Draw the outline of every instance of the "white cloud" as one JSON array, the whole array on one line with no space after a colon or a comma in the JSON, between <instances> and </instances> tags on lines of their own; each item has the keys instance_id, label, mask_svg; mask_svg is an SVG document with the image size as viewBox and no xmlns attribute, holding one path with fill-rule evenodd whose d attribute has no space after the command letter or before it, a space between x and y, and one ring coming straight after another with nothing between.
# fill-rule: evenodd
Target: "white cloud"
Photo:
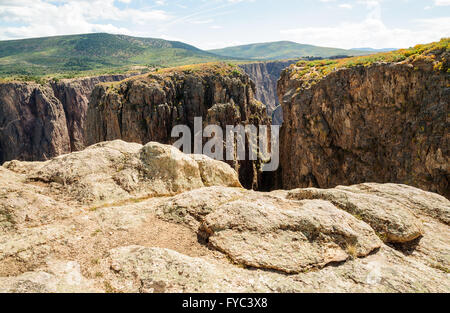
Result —
<instances>
[{"instance_id":1,"label":"white cloud","mask_svg":"<svg viewBox=\"0 0 450 313\"><path fill-rule=\"evenodd\" d=\"M347 4L340 4L339 7L342 8L347 9L351 9L354 7L350 4L346 3Z\"/></svg>"},{"instance_id":2,"label":"white cloud","mask_svg":"<svg viewBox=\"0 0 450 313\"><path fill-rule=\"evenodd\" d=\"M386 26L381 17L381 2L384 0L357 0L356 2L367 7L368 13L365 19L360 22L345 22L334 26L314 27L308 27L293 29L281 30L281 34L288 39L310 44L325 46L345 48L365 47L382 48L397 48L408 47L420 43L426 43L438 40L444 37L450 36L450 17L427 19L417 19L412 21L417 29L391 28ZM450 0L434 0L441 3L450 2Z\"/></svg>"},{"instance_id":3,"label":"white cloud","mask_svg":"<svg viewBox=\"0 0 450 313\"><path fill-rule=\"evenodd\" d=\"M387 27L380 19L368 18L361 22L357 23L344 23L331 27L310 27L294 29L282 30L281 34L292 40L295 40L299 42L317 45L346 48L365 47L382 48L391 47L396 48L409 47L419 43L426 43L439 40L441 38L450 36L450 31L448 25L450 25L450 17L448 18L420 19L414 21L419 29L416 30Z\"/></svg>"},{"instance_id":4,"label":"white cloud","mask_svg":"<svg viewBox=\"0 0 450 313\"><path fill-rule=\"evenodd\" d=\"M121 10L114 5L114 0L95 0L91 1L85 0L13 0L1 0L0 13L0 20L9 23L19 24L20 26L5 26L0 29L0 39L27 38L31 37L48 36L80 33L103 32L127 34L132 34L128 28L119 26L118 22L127 22L127 24L147 25L148 24L152 25L170 20L171 18L167 13L161 10L145 9L140 10L128 8ZM121 1L125 2L129 0Z\"/></svg>"},{"instance_id":5,"label":"white cloud","mask_svg":"<svg viewBox=\"0 0 450 313\"><path fill-rule=\"evenodd\" d=\"M209 24L214 22L214 20L212 19L208 19L204 20L190 20L189 22L193 24Z\"/></svg>"},{"instance_id":6,"label":"white cloud","mask_svg":"<svg viewBox=\"0 0 450 313\"><path fill-rule=\"evenodd\" d=\"M437 6L450 6L450 0L434 0L434 4Z\"/></svg>"}]
</instances>

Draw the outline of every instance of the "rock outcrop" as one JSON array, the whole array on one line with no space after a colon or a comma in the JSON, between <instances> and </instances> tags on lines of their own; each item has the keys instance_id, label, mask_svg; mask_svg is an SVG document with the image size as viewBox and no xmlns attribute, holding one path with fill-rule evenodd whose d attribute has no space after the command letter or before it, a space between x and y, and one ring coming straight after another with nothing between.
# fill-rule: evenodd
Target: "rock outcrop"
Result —
<instances>
[{"instance_id":1,"label":"rock outcrop","mask_svg":"<svg viewBox=\"0 0 450 313\"><path fill-rule=\"evenodd\" d=\"M44 160L73 151L81 150L85 147L83 128L87 110L89 97L95 85L101 82L110 82L124 79L130 75L107 75L103 76L75 79L65 79L43 85L32 82L13 82L0 84L0 164L6 161L16 159L33 161L38 160Z\"/></svg>"},{"instance_id":2,"label":"rock outcrop","mask_svg":"<svg viewBox=\"0 0 450 313\"><path fill-rule=\"evenodd\" d=\"M12 161L0 166L0 292L444 292L450 292L449 270L450 235L449 228L450 202L444 197L404 185L371 183L325 190L309 188L265 193L241 188L235 171L226 164L203 156L187 155L172 147L152 142L145 145L116 141L99 143L84 150L41 162Z\"/></svg>"},{"instance_id":3,"label":"rock outcrop","mask_svg":"<svg viewBox=\"0 0 450 313\"><path fill-rule=\"evenodd\" d=\"M282 121L282 114L273 115L274 112L279 105L279 101L277 93L277 82L280 77L281 72L288 66L297 62L294 60L287 60L285 61L276 61L258 62L239 65L250 77L255 84L256 87L255 98L265 104L267 109L267 113L271 116L275 125L281 125Z\"/></svg>"},{"instance_id":4,"label":"rock outcrop","mask_svg":"<svg viewBox=\"0 0 450 313\"><path fill-rule=\"evenodd\" d=\"M448 117L450 93L450 75L448 71L450 56L449 40L444 38L441 42L373 56L332 61L301 62L288 68L282 73L278 88L283 109L284 121L280 137L280 158L281 170L280 187L287 189L302 187L314 187L327 188L339 185L350 185L364 182L397 183L407 184L450 197L449 177L450 169L450 138Z\"/></svg>"},{"instance_id":5,"label":"rock outcrop","mask_svg":"<svg viewBox=\"0 0 450 313\"><path fill-rule=\"evenodd\" d=\"M171 146L167 146L154 142L148 143L144 146L136 143L126 143L117 139L116 141L100 143L89 147L82 151L60 156L48 161L40 162L26 163L28 179L32 181L48 184L54 188L53 192L81 203L99 203L103 201L115 201L128 199L176 194L183 191L217 185L235 187L241 187L235 171L226 163L210 159L206 156L188 155ZM24 165L19 161L5 162L4 167L16 171Z\"/></svg>"},{"instance_id":6,"label":"rock outcrop","mask_svg":"<svg viewBox=\"0 0 450 313\"><path fill-rule=\"evenodd\" d=\"M254 99L255 86L248 76L232 65L222 64L203 64L163 70L158 72L131 78L115 84L102 84L96 87L93 92L88 112L85 130L87 143L91 144L107 140L121 139L127 141L145 144L150 141L155 141L167 144L171 144L180 139L171 137L172 128L177 125L187 125L191 131L193 142L194 134L194 117L201 117L203 121L203 126L214 124L220 126L225 136L225 125L270 125L270 120L267 116L264 105L258 101ZM237 162L233 161L228 162L239 172L241 183L248 188L258 188L261 176L258 170L260 161L253 162L246 160Z\"/></svg>"}]
</instances>

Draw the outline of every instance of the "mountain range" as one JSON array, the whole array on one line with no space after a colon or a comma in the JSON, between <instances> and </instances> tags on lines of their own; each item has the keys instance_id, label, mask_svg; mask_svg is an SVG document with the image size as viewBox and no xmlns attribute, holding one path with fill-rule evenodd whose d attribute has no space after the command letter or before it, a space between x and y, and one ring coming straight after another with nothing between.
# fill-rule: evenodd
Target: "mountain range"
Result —
<instances>
[{"instance_id":1,"label":"mountain range","mask_svg":"<svg viewBox=\"0 0 450 313\"><path fill-rule=\"evenodd\" d=\"M226 57L247 59L254 60L271 60L292 59L302 57L318 57L327 58L335 56L355 56L366 55L371 52L367 51L349 50L334 48L322 47L297 43L289 41L280 41L276 42L259 43L230 47L221 49L209 50L209 52Z\"/></svg>"},{"instance_id":2,"label":"mountain range","mask_svg":"<svg viewBox=\"0 0 450 313\"><path fill-rule=\"evenodd\" d=\"M163 67L222 60L223 58L190 45L180 42L149 38L140 38L121 35L115 35L103 33L61 36L18 40L0 41L0 76L17 75L43 75L57 73L108 70L117 72L123 69L128 69L133 66Z\"/></svg>"},{"instance_id":3,"label":"mountain range","mask_svg":"<svg viewBox=\"0 0 450 313\"><path fill-rule=\"evenodd\" d=\"M207 51L202 50L182 42L151 38L143 38L103 33L60 36L16 40L0 41L0 77L35 76L54 76L57 72L62 78L68 77L106 73L118 73L137 68L141 70L158 67L170 67L182 65L220 61L231 61L237 63L258 60L271 60L292 59L304 57L316 57L327 58L335 56L353 56L370 54L374 52L365 48L360 50L348 50L313 46L284 41L246 45Z\"/></svg>"}]
</instances>

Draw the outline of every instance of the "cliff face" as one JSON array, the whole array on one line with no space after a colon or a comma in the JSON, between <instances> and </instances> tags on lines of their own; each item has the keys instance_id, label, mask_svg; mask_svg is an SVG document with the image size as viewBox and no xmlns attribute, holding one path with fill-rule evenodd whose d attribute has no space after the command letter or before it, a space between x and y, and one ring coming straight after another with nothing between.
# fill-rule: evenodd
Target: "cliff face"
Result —
<instances>
[{"instance_id":1,"label":"cliff face","mask_svg":"<svg viewBox=\"0 0 450 313\"><path fill-rule=\"evenodd\" d=\"M271 116L279 104L277 93L277 82L283 69L284 69L290 65L296 63L297 61L292 60L288 61L284 61L262 62L239 65L250 77L253 81L255 83L256 89L255 95L256 99L260 101L266 105L269 116ZM274 124L280 125L282 121L282 115L280 121L277 114Z\"/></svg>"},{"instance_id":2,"label":"cliff face","mask_svg":"<svg viewBox=\"0 0 450 313\"><path fill-rule=\"evenodd\" d=\"M369 63L355 66L354 63L368 60L353 59L334 62L310 63L302 62L285 70L282 74L278 87L283 109L284 119L280 140L281 183L284 188L307 187L313 186L324 188L366 182L387 182L407 184L450 197L449 179L450 167L449 153L450 143L449 122L450 76L448 72L450 56L447 40L435 45L415 47L420 52L408 50L378 57L404 60L400 62Z\"/></svg>"},{"instance_id":3,"label":"cliff face","mask_svg":"<svg viewBox=\"0 0 450 313\"><path fill-rule=\"evenodd\" d=\"M122 80L130 76L128 75L103 75L105 76L92 77L79 79L63 80L57 83L52 83L51 86L54 92L55 96L63 105L67 123L72 151L79 151L85 147L83 130L91 93L96 85L103 82L113 82Z\"/></svg>"},{"instance_id":4,"label":"cliff face","mask_svg":"<svg viewBox=\"0 0 450 313\"><path fill-rule=\"evenodd\" d=\"M102 84L96 87L93 92L88 112L85 133L88 144L109 140L120 139L130 142L145 143L155 141L167 144L171 144L180 138L171 138L172 128L177 125L187 125L194 135L194 117L202 117L204 126L212 124L221 126L225 133L225 125L250 124L257 125L270 123L263 104L253 98L255 86L248 76L242 73L235 67L223 64L212 65L201 65L164 70L157 73L133 78L114 84ZM249 188L258 188L260 176L258 172L258 162L246 161L229 161L231 165L238 170L242 184Z\"/></svg>"},{"instance_id":5,"label":"cliff face","mask_svg":"<svg viewBox=\"0 0 450 313\"><path fill-rule=\"evenodd\" d=\"M62 154L83 149L84 141L83 126L87 110L89 96L95 86L101 82L115 81L124 79L129 75L112 75L88 78L64 80L44 85L40 85L32 82L15 82L0 84L0 163L11 159L30 160L44 160Z\"/></svg>"},{"instance_id":6,"label":"cliff face","mask_svg":"<svg viewBox=\"0 0 450 313\"><path fill-rule=\"evenodd\" d=\"M11 159L36 160L46 159L64 153L70 152L70 144L64 111L64 109L60 101L54 96L53 91L49 86L42 86L32 83L9 83L0 85L0 163Z\"/></svg>"}]
</instances>

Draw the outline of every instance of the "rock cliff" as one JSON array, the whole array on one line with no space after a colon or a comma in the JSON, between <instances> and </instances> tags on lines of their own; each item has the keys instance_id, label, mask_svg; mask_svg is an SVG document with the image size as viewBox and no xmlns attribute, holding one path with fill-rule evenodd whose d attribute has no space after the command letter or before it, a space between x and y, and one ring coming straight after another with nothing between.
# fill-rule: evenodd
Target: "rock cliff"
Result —
<instances>
[{"instance_id":1,"label":"rock cliff","mask_svg":"<svg viewBox=\"0 0 450 313\"><path fill-rule=\"evenodd\" d=\"M172 147L153 142L143 145L116 140L96 144L83 150L42 162L10 161L0 167L0 292L437 292L448 293L450 289L448 274L450 263L450 202L442 196L404 185L370 183L324 190L312 188L264 193L243 189L239 183L237 173L228 165L205 156L187 155Z\"/></svg>"},{"instance_id":2,"label":"rock cliff","mask_svg":"<svg viewBox=\"0 0 450 313\"><path fill-rule=\"evenodd\" d=\"M278 90L282 104L284 120L280 138L281 188L311 187L329 188L338 185L350 185L364 182L403 183L450 197L449 177L450 169L450 139L449 126L450 78L449 69L450 51L448 38L440 42L427 45L420 45L410 49L364 57L330 61L300 62L283 71L278 86Z\"/></svg>"},{"instance_id":3,"label":"rock cliff","mask_svg":"<svg viewBox=\"0 0 450 313\"><path fill-rule=\"evenodd\" d=\"M267 116L264 105L254 98L255 86L248 76L232 65L220 64L205 64L161 70L157 72L131 78L118 83L98 85L93 91L87 116L85 131L87 144L91 144L107 140L121 139L126 141L146 144L150 141L155 141L167 144L171 144L180 138L171 138L172 128L177 125L187 125L194 135L194 117L202 117L204 126L212 124L221 126L225 133L225 125L270 125L270 120ZM248 188L258 188L261 177L258 169L260 161L229 161L239 173L242 184Z\"/></svg>"},{"instance_id":4,"label":"rock cliff","mask_svg":"<svg viewBox=\"0 0 450 313\"><path fill-rule=\"evenodd\" d=\"M250 77L255 84L256 87L255 98L266 105L268 114L272 116L277 106L279 106L279 102L277 92L277 82L283 69L284 69L290 65L298 62L294 60L287 60L285 61L278 61L258 62L239 65ZM276 115L276 117L273 121L274 124L281 125L282 121L282 116Z\"/></svg>"},{"instance_id":5,"label":"rock cliff","mask_svg":"<svg viewBox=\"0 0 450 313\"><path fill-rule=\"evenodd\" d=\"M0 164L6 161L14 159L29 160L45 160L55 156L84 148L84 141L83 126L87 110L89 96L93 89L98 83L122 80L130 75L108 75L96 77L76 79L66 79L42 85L31 82L13 82L0 84Z\"/></svg>"}]
</instances>

